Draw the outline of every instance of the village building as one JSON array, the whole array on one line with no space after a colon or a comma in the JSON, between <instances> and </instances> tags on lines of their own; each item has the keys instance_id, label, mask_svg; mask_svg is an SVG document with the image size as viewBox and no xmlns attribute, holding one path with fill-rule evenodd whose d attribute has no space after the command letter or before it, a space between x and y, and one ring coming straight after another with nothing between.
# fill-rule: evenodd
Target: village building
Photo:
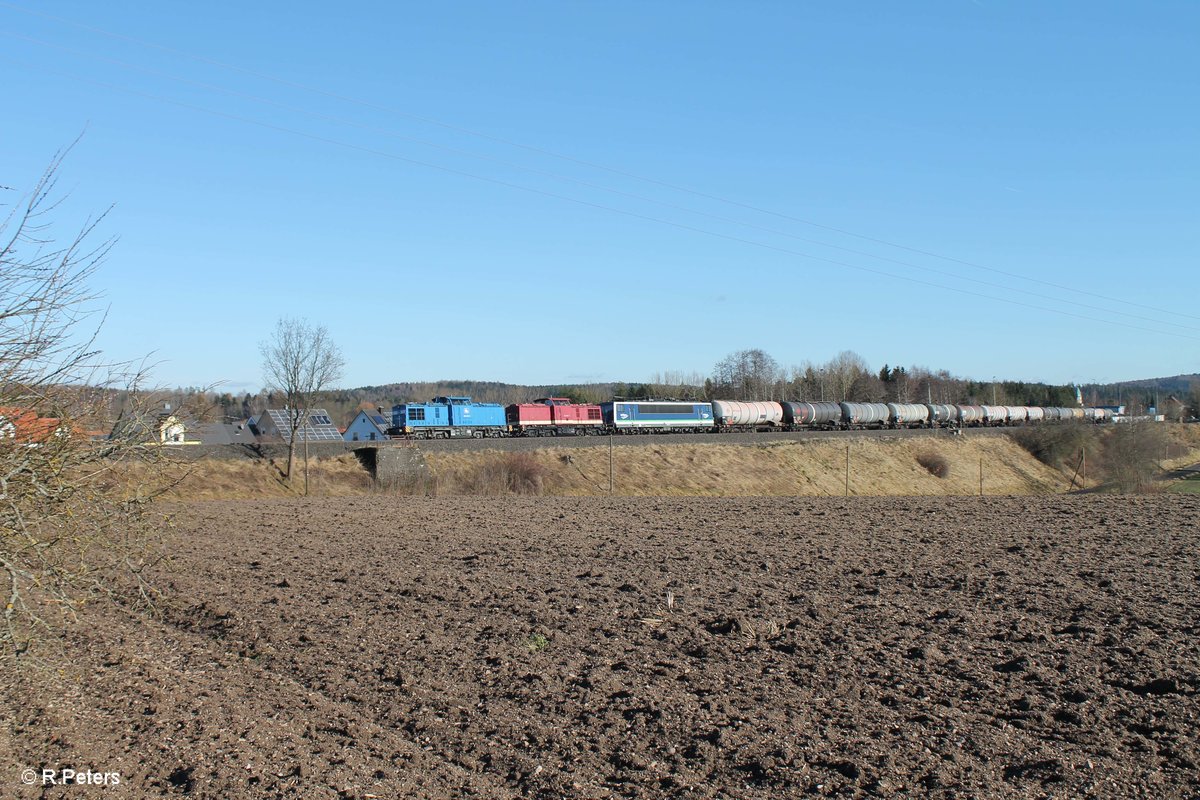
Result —
<instances>
[{"instance_id":1,"label":"village building","mask_svg":"<svg viewBox=\"0 0 1200 800\"><path fill-rule=\"evenodd\" d=\"M297 442L342 441L342 436L325 409L313 409L308 412L307 419L301 420L295 418L296 410L286 409L268 409L257 416L256 433L263 438L278 438L290 444L294 419L297 423L296 428L296 438Z\"/></svg>"},{"instance_id":2,"label":"village building","mask_svg":"<svg viewBox=\"0 0 1200 800\"><path fill-rule=\"evenodd\" d=\"M344 438L346 442L361 441L374 441L385 440L389 438L387 434L388 423L381 410L369 411L364 409L360 411L346 428Z\"/></svg>"}]
</instances>

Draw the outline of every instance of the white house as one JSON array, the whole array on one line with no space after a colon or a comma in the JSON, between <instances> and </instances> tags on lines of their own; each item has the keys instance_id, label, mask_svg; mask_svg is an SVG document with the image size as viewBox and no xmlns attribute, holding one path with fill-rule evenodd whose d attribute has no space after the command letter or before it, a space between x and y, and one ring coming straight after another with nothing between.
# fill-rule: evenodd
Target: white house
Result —
<instances>
[{"instance_id":1,"label":"white house","mask_svg":"<svg viewBox=\"0 0 1200 800\"><path fill-rule=\"evenodd\" d=\"M372 412L361 410L347 427L344 436L345 441L349 442L358 441L372 441L385 440L389 438L385 430L389 427L387 420L378 411Z\"/></svg>"},{"instance_id":2,"label":"white house","mask_svg":"<svg viewBox=\"0 0 1200 800\"><path fill-rule=\"evenodd\" d=\"M158 415L155 426L160 444L184 444L187 426L171 412L165 411Z\"/></svg>"}]
</instances>

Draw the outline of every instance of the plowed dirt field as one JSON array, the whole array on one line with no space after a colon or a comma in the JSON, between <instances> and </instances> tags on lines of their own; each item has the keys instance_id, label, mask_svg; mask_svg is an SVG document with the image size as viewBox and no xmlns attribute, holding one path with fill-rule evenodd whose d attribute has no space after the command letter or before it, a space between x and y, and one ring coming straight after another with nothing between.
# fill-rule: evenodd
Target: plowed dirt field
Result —
<instances>
[{"instance_id":1,"label":"plowed dirt field","mask_svg":"<svg viewBox=\"0 0 1200 800\"><path fill-rule=\"evenodd\" d=\"M197 503L181 507L173 568L156 579L168 591L160 619L95 606L71 635L69 664L60 670L27 670L3 680L0 796L261 798L598 798L603 797L772 798L814 795L972 797L1188 797L1200 795L1200 496L893 499L366 498ZM121 774L119 787L22 787L21 768L76 766Z\"/></svg>"}]
</instances>

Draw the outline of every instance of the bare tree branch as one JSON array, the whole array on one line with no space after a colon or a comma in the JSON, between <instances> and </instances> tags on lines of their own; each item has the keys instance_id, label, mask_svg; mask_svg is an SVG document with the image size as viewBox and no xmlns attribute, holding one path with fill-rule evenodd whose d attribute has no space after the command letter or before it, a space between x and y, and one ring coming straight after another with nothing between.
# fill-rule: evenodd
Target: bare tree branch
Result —
<instances>
[{"instance_id":1,"label":"bare tree branch","mask_svg":"<svg viewBox=\"0 0 1200 800\"><path fill-rule=\"evenodd\" d=\"M162 448L152 435L156 410L141 387L147 375L143 369L103 362L95 346L96 335L106 316L89 284L116 239L96 239L104 214L86 221L76 232L60 240L53 218L63 199L55 193L57 175L69 148L56 154L32 190L9 204L0 224L0 575L6 576L0 644L11 653L25 655L32 643L73 619L77 609L93 595L150 599L154 592L144 579L144 565L160 560L161 521L148 514L149 502L171 484ZM151 480L131 486L122 480L121 465L135 460L154 462ZM126 423L104 438L94 436L108 431L115 386L124 389Z\"/></svg>"},{"instance_id":2,"label":"bare tree branch","mask_svg":"<svg viewBox=\"0 0 1200 800\"><path fill-rule=\"evenodd\" d=\"M317 397L341 378L345 360L324 326L312 326L304 319L283 318L278 321L272 338L259 344L263 360L264 381L267 388L283 394L286 403L288 427L288 458L285 476L291 481L296 443L299 438L304 440L307 467L308 420Z\"/></svg>"}]
</instances>

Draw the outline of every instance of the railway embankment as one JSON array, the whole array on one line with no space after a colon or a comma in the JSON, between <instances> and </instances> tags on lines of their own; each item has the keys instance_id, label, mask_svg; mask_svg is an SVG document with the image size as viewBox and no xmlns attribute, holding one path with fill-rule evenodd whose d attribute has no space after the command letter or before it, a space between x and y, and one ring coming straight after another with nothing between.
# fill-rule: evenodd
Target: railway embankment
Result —
<instances>
[{"instance_id":1,"label":"railway embankment","mask_svg":"<svg viewBox=\"0 0 1200 800\"><path fill-rule=\"evenodd\" d=\"M309 491L318 496L533 494L569 496L905 496L1030 495L1114 489L1100 457L1039 459L1003 431L969 431L962 435L925 431L885 431L798 435L636 436L407 442L390 442L378 448L325 448L309 461ZM283 477L286 449L264 450L258 457L189 454L185 475L172 494L179 499L244 499L292 496L303 493L303 464L298 460L291 486ZM1200 460L1200 427L1172 426L1168 450L1153 457L1157 476ZM126 475L132 483L138 479L136 472Z\"/></svg>"},{"instance_id":2,"label":"railway embankment","mask_svg":"<svg viewBox=\"0 0 1200 800\"><path fill-rule=\"evenodd\" d=\"M688 437L589 437L577 440L509 440L391 445L375 453L334 452L309 460L309 491L319 496L377 496L381 494L453 495L458 494L539 494L573 496L904 496L1052 494L1095 484L1088 475L1073 475L1043 464L1004 435L935 435L837 436L720 438ZM245 499L292 496L303 491L303 467L298 462L291 488L282 475L287 456L257 458L193 458L173 494L178 499Z\"/></svg>"}]
</instances>

